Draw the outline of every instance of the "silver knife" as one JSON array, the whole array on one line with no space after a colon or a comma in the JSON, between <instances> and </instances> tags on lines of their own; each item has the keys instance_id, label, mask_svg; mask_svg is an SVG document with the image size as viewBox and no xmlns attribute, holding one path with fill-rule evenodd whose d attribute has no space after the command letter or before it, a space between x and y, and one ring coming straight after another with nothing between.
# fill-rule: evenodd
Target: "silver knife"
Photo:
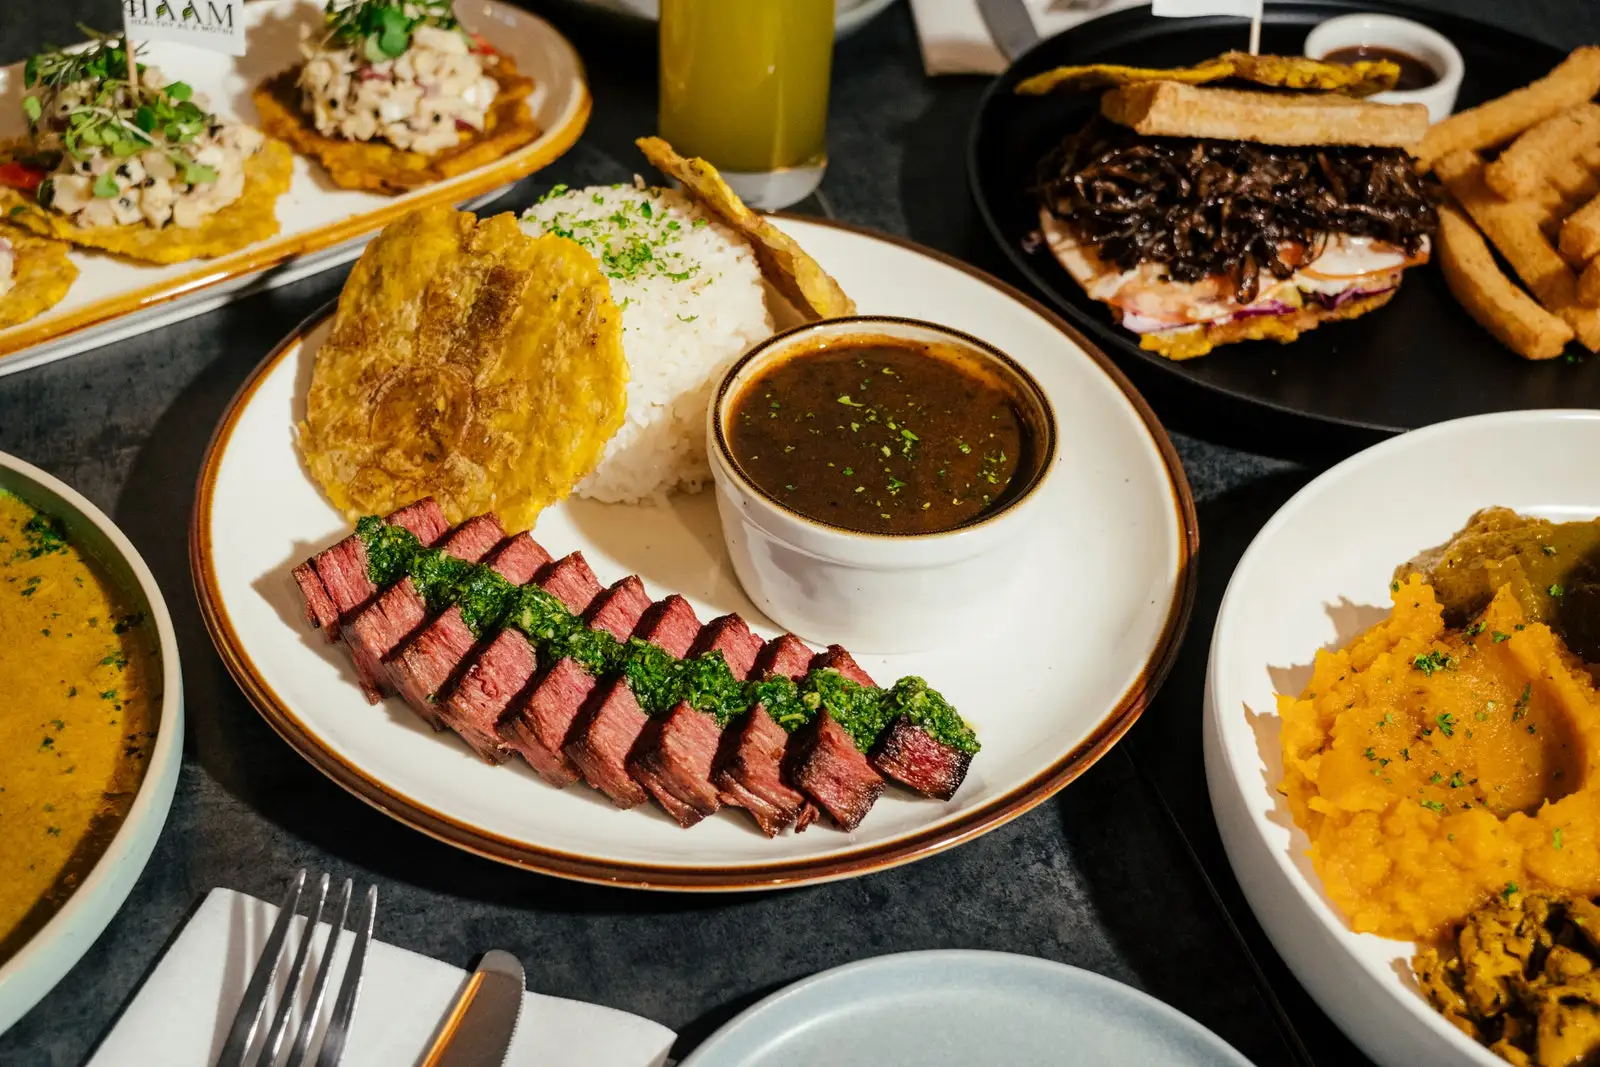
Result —
<instances>
[{"instance_id":1,"label":"silver knife","mask_svg":"<svg viewBox=\"0 0 1600 1067\"><path fill-rule=\"evenodd\" d=\"M493 950L485 954L441 1026L434 1044L422 1061L422 1067L503 1067L516 1030L525 993L525 972L517 957L503 951Z\"/></svg>"},{"instance_id":2,"label":"silver knife","mask_svg":"<svg viewBox=\"0 0 1600 1067\"><path fill-rule=\"evenodd\" d=\"M1002 54L1009 61L1014 60L1038 42L1039 36L1023 0L978 0L978 8L988 31Z\"/></svg>"}]
</instances>

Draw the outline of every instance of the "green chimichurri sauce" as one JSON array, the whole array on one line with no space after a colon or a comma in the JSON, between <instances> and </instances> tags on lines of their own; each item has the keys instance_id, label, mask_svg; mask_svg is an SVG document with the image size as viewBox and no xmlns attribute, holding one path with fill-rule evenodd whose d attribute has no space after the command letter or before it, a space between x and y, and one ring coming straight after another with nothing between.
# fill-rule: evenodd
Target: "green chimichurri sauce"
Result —
<instances>
[{"instance_id":1,"label":"green chimichurri sauce","mask_svg":"<svg viewBox=\"0 0 1600 1067\"><path fill-rule=\"evenodd\" d=\"M997 510L1013 499L1033 469L1036 440L1011 387L980 356L949 345L921 343L886 337L864 336L835 339L826 347L798 353L760 371L734 399L727 429L732 457L747 477L772 497L807 518L856 531L887 534L923 534L953 529Z\"/></svg>"},{"instance_id":2,"label":"green chimichurri sauce","mask_svg":"<svg viewBox=\"0 0 1600 1067\"><path fill-rule=\"evenodd\" d=\"M714 716L719 727L759 703L790 733L826 708L864 753L895 718L905 715L941 741L965 753L976 753L980 746L974 732L947 701L918 677L907 677L882 690L861 686L828 669L814 670L798 682L782 677L747 683L734 677L719 650L680 660L656 646L636 638L619 641L608 632L590 628L555 597L534 585L515 586L486 565L467 563L423 546L411 532L369 516L356 525L366 549L369 576L376 586L386 587L409 576L431 610L459 605L465 623L479 638L496 626L510 626L525 634L543 660L570 657L597 677L623 675L643 710L656 716L683 702Z\"/></svg>"}]
</instances>

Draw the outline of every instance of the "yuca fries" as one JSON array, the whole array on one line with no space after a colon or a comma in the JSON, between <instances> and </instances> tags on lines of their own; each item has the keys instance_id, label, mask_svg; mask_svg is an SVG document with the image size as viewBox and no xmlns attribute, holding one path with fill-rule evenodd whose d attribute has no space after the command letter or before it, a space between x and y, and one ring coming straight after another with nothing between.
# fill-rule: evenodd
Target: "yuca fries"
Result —
<instances>
[{"instance_id":1,"label":"yuca fries","mask_svg":"<svg viewBox=\"0 0 1600 1067\"><path fill-rule=\"evenodd\" d=\"M1544 120L1590 100L1600 91L1600 46L1585 46L1574 51L1545 78L1490 102L1454 115L1431 127L1423 138L1418 154L1424 168L1433 166L1443 157L1459 150L1478 150L1506 143L1523 131Z\"/></svg>"},{"instance_id":2,"label":"yuca fries","mask_svg":"<svg viewBox=\"0 0 1600 1067\"><path fill-rule=\"evenodd\" d=\"M1555 164L1545 176L1545 183L1527 199L1538 206L1541 227L1554 241L1566 218L1600 192L1600 144L1586 150L1574 158L1565 159Z\"/></svg>"},{"instance_id":3,"label":"yuca fries","mask_svg":"<svg viewBox=\"0 0 1600 1067\"><path fill-rule=\"evenodd\" d=\"M1600 310L1579 304L1577 294L1577 277L1540 228L1537 211L1524 201L1507 201L1493 192L1484 181L1484 163L1475 152L1464 151L1450 154L1437 162L1437 172L1452 196L1500 252L1511 267L1547 310L1565 320L1583 345L1593 351L1600 351Z\"/></svg>"},{"instance_id":4,"label":"yuca fries","mask_svg":"<svg viewBox=\"0 0 1600 1067\"><path fill-rule=\"evenodd\" d=\"M1510 349L1530 361L1557 357L1574 335L1568 323L1544 310L1499 270L1489 248L1474 226L1455 207L1440 207L1437 257L1449 289L1472 318Z\"/></svg>"},{"instance_id":5,"label":"yuca fries","mask_svg":"<svg viewBox=\"0 0 1600 1067\"><path fill-rule=\"evenodd\" d=\"M1518 136L1485 171L1485 178L1490 188L1509 201L1534 196L1550 179L1550 172L1559 164L1577 160L1586 149L1600 143L1600 105L1586 102L1542 121Z\"/></svg>"},{"instance_id":6,"label":"yuca fries","mask_svg":"<svg viewBox=\"0 0 1600 1067\"><path fill-rule=\"evenodd\" d=\"M1586 262L1600 254L1600 196L1593 197L1581 208L1566 219L1560 230L1559 245L1562 253L1575 262Z\"/></svg>"},{"instance_id":7,"label":"yuca fries","mask_svg":"<svg viewBox=\"0 0 1600 1067\"><path fill-rule=\"evenodd\" d=\"M1578 289L1578 299L1583 303L1590 306L1600 306L1600 257L1589 261L1579 278Z\"/></svg>"}]
</instances>

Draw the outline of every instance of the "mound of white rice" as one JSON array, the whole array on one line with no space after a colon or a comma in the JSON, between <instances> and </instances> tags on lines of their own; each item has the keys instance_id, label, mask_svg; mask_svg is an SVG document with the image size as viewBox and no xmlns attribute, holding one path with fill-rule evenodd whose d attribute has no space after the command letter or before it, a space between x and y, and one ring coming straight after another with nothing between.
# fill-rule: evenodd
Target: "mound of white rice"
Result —
<instances>
[{"instance_id":1,"label":"mound of white rice","mask_svg":"<svg viewBox=\"0 0 1600 1067\"><path fill-rule=\"evenodd\" d=\"M597 469L575 488L578 495L606 502L655 501L674 489L697 491L710 477L705 444L705 418L712 391L727 367L753 343L773 333L759 268L746 240L678 192L639 184L574 189L558 186L524 214L521 224L529 233L554 232L574 239L590 251L610 280L612 296L622 313L624 350L630 367L625 422L609 444Z\"/></svg>"}]
</instances>

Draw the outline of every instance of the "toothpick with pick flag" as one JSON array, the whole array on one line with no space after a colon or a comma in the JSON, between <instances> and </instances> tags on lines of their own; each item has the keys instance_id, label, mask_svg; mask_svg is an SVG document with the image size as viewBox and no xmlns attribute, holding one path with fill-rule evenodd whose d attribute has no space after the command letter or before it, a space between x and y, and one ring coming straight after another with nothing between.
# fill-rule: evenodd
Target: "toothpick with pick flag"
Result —
<instances>
[{"instance_id":1,"label":"toothpick with pick flag","mask_svg":"<svg viewBox=\"0 0 1600 1067\"><path fill-rule=\"evenodd\" d=\"M1249 50L1250 54L1259 54L1264 0L1152 0L1152 14L1159 17L1196 17L1210 15L1224 15L1251 19Z\"/></svg>"}]
</instances>

